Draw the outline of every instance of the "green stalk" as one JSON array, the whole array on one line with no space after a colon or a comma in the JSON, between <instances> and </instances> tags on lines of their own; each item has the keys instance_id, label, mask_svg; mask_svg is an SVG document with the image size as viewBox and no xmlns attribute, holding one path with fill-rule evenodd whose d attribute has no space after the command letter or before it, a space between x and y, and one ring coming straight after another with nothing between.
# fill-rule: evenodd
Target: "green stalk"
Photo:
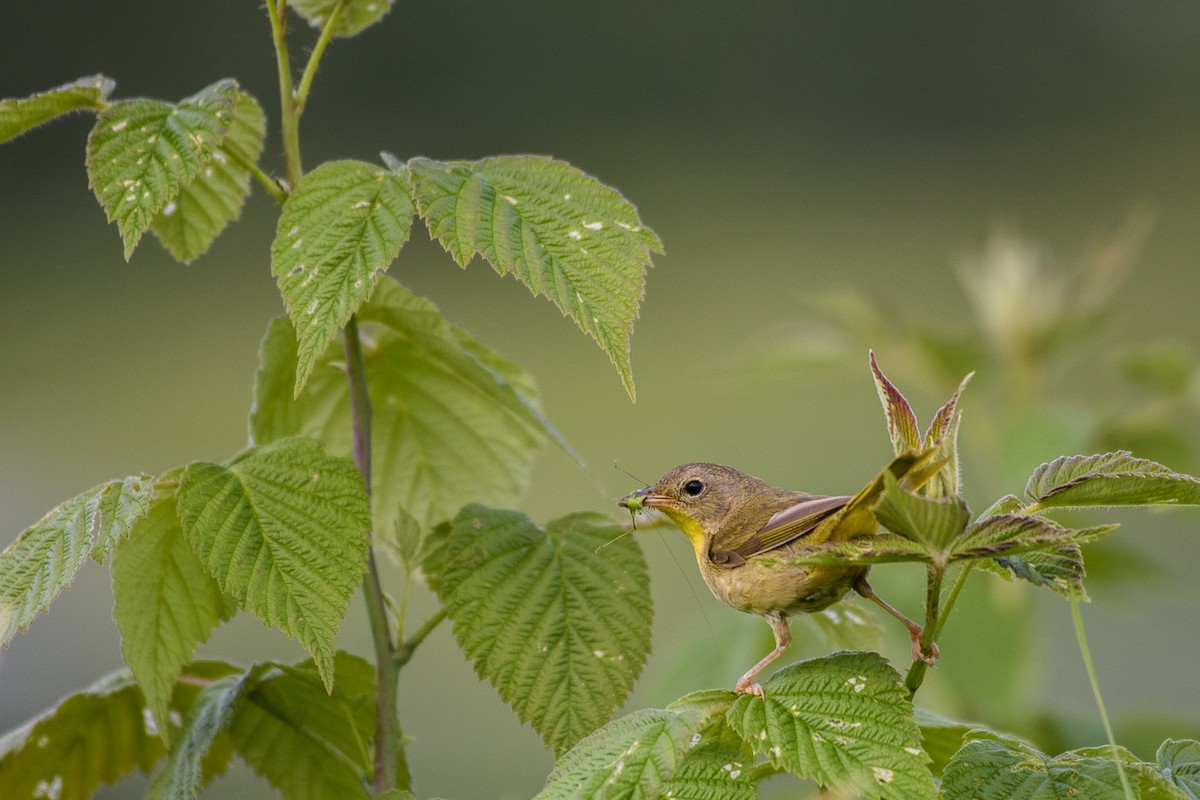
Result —
<instances>
[{"instance_id":1,"label":"green stalk","mask_svg":"<svg viewBox=\"0 0 1200 800\"><path fill-rule=\"evenodd\" d=\"M288 180L292 188L297 185L303 173L300 159L298 117L287 42L286 17L286 0L266 0L266 4L271 26L276 56L280 98L281 120L281 129Z\"/></svg>"},{"instance_id":2,"label":"green stalk","mask_svg":"<svg viewBox=\"0 0 1200 800\"><path fill-rule=\"evenodd\" d=\"M396 754L399 743L398 724L396 647L391 637L385 600L372 544L368 549L367 569L362 587L375 650L376 668L376 727L374 761L374 793L378 795L396 787ZM371 484L371 410L366 381L357 317L352 315L343 331L344 350L353 426L353 449L355 462L364 479L369 497Z\"/></svg>"},{"instance_id":3,"label":"green stalk","mask_svg":"<svg viewBox=\"0 0 1200 800\"><path fill-rule=\"evenodd\" d=\"M940 604L941 590L945 572L944 566L932 563L928 568L926 615L923 633L920 643L921 649L925 654L931 652L939 627ZM905 684L911 698L920 687L929 667L922 659L913 662L906 676Z\"/></svg>"},{"instance_id":4,"label":"green stalk","mask_svg":"<svg viewBox=\"0 0 1200 800\"><path fill-rule=\"evenodd\" d=\"M297 117L303 113L311 87L318 65L331 38L337 23L346 5L349 0L339 0L336 4L325 22L319 37L311 53L295 95L295 104Z\"/></svg>"},{"instance_id":5,"label":"green stalk","mask_svg":"<svg viewBox=\"0 0 1200 800\"><path fill-rule=\"evenodd\" d=\"M1105 708L1086 638L1078 598L1072 597L1070 601L1074 625L1081 653L1097 707L1108 742L1113 752L1113 760L1117 767L1124 795L1127 800L1134 800L1134 794L1125 772L1124 765L1118 755L1118 747L1110 721Z\"/></svg>"}]
</instances>

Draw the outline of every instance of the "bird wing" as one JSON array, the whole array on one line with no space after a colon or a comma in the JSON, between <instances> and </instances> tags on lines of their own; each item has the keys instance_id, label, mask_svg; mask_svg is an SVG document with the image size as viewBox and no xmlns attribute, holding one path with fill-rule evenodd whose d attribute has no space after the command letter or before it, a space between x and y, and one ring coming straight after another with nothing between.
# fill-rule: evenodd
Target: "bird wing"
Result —
<instances>
[{"instance_id":1,"label":"bird wing","mask_svg":"<svg viewBox=\"0 0 1200 800\"><path fill-rule=\"evenodd\" d=\"M885 487L884 473L889 472L908 489L917 489L932 477L946 464L944 460L932 460L934 447L923 451L909 450L896 457L880 474L855 496L816 497L804 500L775 514L753 535L730 551L711 553L712 562L730 568L743 563L750 558L785 545L803 536L806 544L818 544L828 541L843 541L874 533L879 528L872 511Z\"/></svg>"}]
</instances>

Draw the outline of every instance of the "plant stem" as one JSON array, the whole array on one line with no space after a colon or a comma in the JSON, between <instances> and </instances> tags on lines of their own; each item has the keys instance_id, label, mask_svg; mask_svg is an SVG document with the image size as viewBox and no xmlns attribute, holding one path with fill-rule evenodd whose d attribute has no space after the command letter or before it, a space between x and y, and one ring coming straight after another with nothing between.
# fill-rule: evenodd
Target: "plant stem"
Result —
<instances>
[{"instance_id":1,"label":"plant stem","mask_svg":"<svg viewBox=\"0 0 1200 800\"><path fill-rule=\"evenodd\" d=\"M1070 601L1074 625L1081 653L1094 696L1099 714L1110 746L1113 752L1113 760L1116 765L1126 800L1131 800L1135 797L1126 775L1124 767L1118 754L1118 746L1103 701L1087 642L1078 600L1073 596Z\"/></svg>"},{"instance_id":2,"label":"plant stem","mask_svg":"<svg viewBox=\"0 0 1200 800\"><path fill-rule=\"evenodd\" d=\"M974 570L973 561L967 561L960 570L945 601L942 606L934 634L935 642L940 636L945 622L953 608L969 574Z\"/></svg>"},{"instance_id":3,"label":"plant stem","mask_svg":"<svg viewBox=\"0 0 1200 800\"><path fill-rule=\"evenodd\" d=\"M292 188L297 185L303 173L300 158L297 106L293 86L287 41L286 18L286 0L266 0L266 4L271 26L276 55L280 97L281 119L281 129L288 180Z\"/></svg>"},{"instance_id":4,"label":"plant stem","mask_svg":"<svg viewBox=\"0 0 1200 800\"><path fill-rule=\"evenodd\" d=\"M941 589L946 567L938 564L931 564L928 569L926 608L926 615L923 634L920 643L922 652L930 653L938 632L939 625ZM905 685L912 697L921 685L929 666L924 660L916 660L911 665L905 680Z\"/></svg>"},{"instance_id":5,"label":"plant stem","mask_svg":"<svg viewBox=\"0 0 1200 800\"><path fill-rule=\"evenodd\" d=\"M281 205L286 201L288 193L283 187L256 164L247 159L235 149L220 148L224 153L238 165L249 172L262 186L273 199Z\"/></svg>"},{"instance_id":6,"label":"plant stem","mask_svg":"<svg viewBox=\"0 0 1200 800\"><path fill-rule=\"evenodd\" d=\"M311 86L317 70L318 65L329 42L342 12L349 0L339 0L336 4L325 22L319 37L311 53L295 94L295 107L297 116L303 113Z\"/></svg>"},{"instance_id":7,"label":"plant stem","mask_svg":"<svg viewBox=\"0 0 1200 800\"><path fill-rule=\"evenodd\" d=\"M372 544L368 549L367 565L363 589L376 657L376 727L374 761L374 793L378 795L396 786L396 752L399 745L396 683L397 679L396 648L391 636L385 600ZM342 332L353 428L353 449L355 462L363 476L369 498L371 483L371 411L357 319L353 314Z\"/></svg>"},{"instance_id":8,"label":"plant stem","mask_svg":"<svg viewBox=\"0 0 1200 800\"><path fill-rule=\"evenodd\" d=\"M395 666L397 670L405 665L411 658L416 649L421 643L447 616L447 611L445 607L441 607L407 640L401 643L395 652L394 657Z\"/></svg>"}]
</instances>

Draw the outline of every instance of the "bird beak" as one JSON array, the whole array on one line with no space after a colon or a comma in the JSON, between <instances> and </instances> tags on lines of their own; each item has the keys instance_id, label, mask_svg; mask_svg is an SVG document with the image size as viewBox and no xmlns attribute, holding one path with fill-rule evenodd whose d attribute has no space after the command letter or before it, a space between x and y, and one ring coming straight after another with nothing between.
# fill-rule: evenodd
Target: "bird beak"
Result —
<instances>
[{"instance_id":1,"label":"bird beak","mask_svg":"<svg viewBox=\"0 0 1200 800\"><path fill-rule=\"evenodd\" d=\"M618 502L619 506L635 511L648 507L652 508L665 506L670 503L670 498L664 495L652 492L650 487L631 493Z\"/></svg>"}]
</instances>

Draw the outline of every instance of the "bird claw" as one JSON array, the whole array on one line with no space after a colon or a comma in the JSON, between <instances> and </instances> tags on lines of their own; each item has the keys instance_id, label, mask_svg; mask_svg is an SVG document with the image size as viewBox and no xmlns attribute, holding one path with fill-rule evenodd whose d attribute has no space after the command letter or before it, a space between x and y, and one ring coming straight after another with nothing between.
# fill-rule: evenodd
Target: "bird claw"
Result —
<instances>
[{"instance_id":1,"label":"bird claw","mask_svg":"<svg viewBox=\"0 0 1200 800\"><path fill-rule=\"evenodd\" d=\"M939 649L936 643L931 643L931 652L926 656L922 651L919 637L914 637L912 641L912 657L914 662L920 661L930 666L934 666L938 660L939 654Z\"/></svg>"},{"instance_id":2,"label":"bird claw","mask_svg":"<svg viewBox=\"0 0 1200 800\"><path fill-rule=\"evenodd\" d=\"M764 697L764 690L760 683L739 682L735 687L735 692L741 694L747 694L760 697Z\"/></svg>"}]
</instances>

